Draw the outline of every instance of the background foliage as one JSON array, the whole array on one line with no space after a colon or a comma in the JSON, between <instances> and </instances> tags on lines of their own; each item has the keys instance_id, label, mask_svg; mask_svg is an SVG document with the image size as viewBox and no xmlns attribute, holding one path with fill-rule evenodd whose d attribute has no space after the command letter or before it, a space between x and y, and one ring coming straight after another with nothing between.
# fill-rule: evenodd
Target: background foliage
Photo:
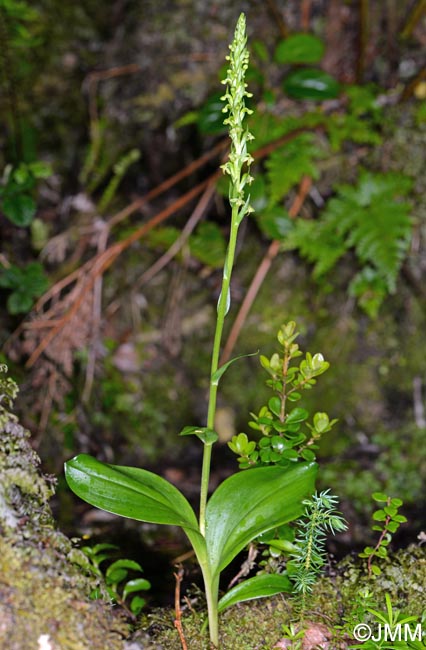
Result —
<instances>
[{"instance_id":1,"label":"background foliage","mask_svg":"<svg viewBox=\"0 0 426 650\"><path fill-rule=\"evenodd\" d=\"M119 246L139 228L217 171L223 150L148 202L143 196L221 143L224 119L218 106L219 68L229 40L229 28L246 3L178 2L171 13L167 2L119 3L102 12L96 0L81 5L45 0L30 3L0 0L1 65L0 196L1 225L0 292L6 308L0 319L2 350L22 386L20 410L48 469L59 472L63 459L80 450L122 463L161 463L192 493L191 442L174 436L186 422L204 418L210 340L229 219L221 183L186 238L181 237L198 204L177 205L169 220L132 241L118 256L101 258L109 267L90 284L77 272L113 244ZM339 495L345 516L367 518L372 490L400 497L411 510L412 538L421 529L424 498L425 365L420 351L426 346L424 273L425 265L426 184L424 180L426 123L421 56L425 32L424 17L412 22L416 4L376 2L369 3L368 26L363 28L356 3L290 2L274 17L270 12L275 3L251 3L247 13L252 51L249 81L256 110L250 125L256 159L251 201L256 211L240 238L233 304L239 304L272 242L278 252L245 323L238 344L238 353L274 354L274 335L284 321L296 319L309 349L322 351L333 367L317 391L318 401L338 422L321 452L329 463L323 484ZM224 443L244 429L249 412L260 408L267 396L255 357L237 363L223 380L218 431ZM295 218L291 208L307 176L312 184ZM152 265L174 245L177 250L157 272ZM74 273L81 284L59 285ZM354 524L351 541L363 536ZM223 467L232 462L224 447ZM49 339L59 321L65 326ZM41 354L25 368L37 349ZM300 5L311 5L303 16ZM50 286L49 300L41 297Z\"/></svg>"}]
</instances>

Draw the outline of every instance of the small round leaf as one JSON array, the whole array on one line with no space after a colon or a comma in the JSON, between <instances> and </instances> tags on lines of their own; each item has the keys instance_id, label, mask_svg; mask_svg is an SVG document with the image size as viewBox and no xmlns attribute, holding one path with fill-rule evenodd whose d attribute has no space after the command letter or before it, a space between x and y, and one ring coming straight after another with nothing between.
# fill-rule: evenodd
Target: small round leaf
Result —
<instances>
[{"instance_id":1,"label":"small round leaf","mask_svg":"<svg viewBox=\"0 0 426 650\"><path fill-rule=\"evenodd\" d=\"M279 42L275 51L275 62L283 64L311 64L318 63L323 57L325 48L322 40L312 34L301 33L297 34L293 34Z\"/></svg>"},{"instance_id":2,"label":"small round leaf","mask_svg":"<svg viewBox=\"0 0 426 650\"><path fill-rule=\"evenodd\" d=\"M340 86L337 80L323 70L311 68L303 68L292 72L284 79L283 88L287 95L295 99L310 100L317 100L319 101L338 97L340 90Z\"/></svg>"},{"instance_id":3,"label":"small round leaf","mask_svg":"<svg viewBox=\"0 0 426 650\"><path fill-rule=\"evenodd\" d=\"M270 398L268 405L269 409L277 416L280 416L281 410L281 401L279 397L273 396L275 397Z\"/></svg>"},{"instance_id":4,"label":"small round leaf","mask_svg":"<svg viewBox=\"0 0 426 650\"><path fill-rule=\"evenodd\" d=\"M30 225L36 210L36 205L31 196L24 194L16 194L4 198L2 207L5 215L14 225L24 227Z\"/></svg>"},{"instance_id":5,"label":"small round leaf","mask_svg":"<svg viewBox=\"0 0 426 650\"><path fill-rule=\"evenodd\" d=\"M198 113L198 127L201 133L207 135L216 135L226 131L226 127L223 123L226 118L226 114L223 113L224 103L221 98L223 93L215 93L208 98Z\"/></svg>"},{"instance_id":6,"label":"small round leaf","mask_svg":"<svg viewBox=\"0 0 426 650\"><path fill-rule=\"evenodd\" d=\"M386 494L378 492L376 492L372 494L372 497L375 501L380 502L385 502L385 504L388 500L388 498Z\"/></svg>"},{"instance_id":7,"label":"small round leaf","mask_svg":"<svg viewBox=\"0 0 426 650\"><path fill-rule=\"evenodd\" d=\"M376 521L385 521L387 517L386 512L383 510L378 510L374 512L372 516L372 519Z\"/></svg>"},{"instance_id":8,"label":"small round leaf","mask_svg":"<svg viewBox=\"0 0 426 650\"><path fill-rule=\"evenodd\" d=\"M316 457L314 453L309 449L305 449L301 452L301 456L303 457L304 460L311 462L309 461L314 461Z\"/></svg>"},{"instance_id":9,"label":"small round leaf","mask_svg":"<svg viewBox=\"0 0 426 650\"><path fill-rule=\"evenodd\" d=\"M146 602L146 600L140 596L136 595L132 600L130 604L130 609L134 615L138 615L144 606Z\"/></svg>"},{"instance_id":10,"label":"small round leaf","mask_svg":"<svg viewBox=\"0 0 426 650\"><path fill-rule=\"evenodd\" d=\"M131 580L127 582L123 590L123 600L126 600L127 596L132 593L139 591L143 591L151 589L151 583L147 580L143 578L136 578L138 579Z\"/></svg>"}]
</instances>

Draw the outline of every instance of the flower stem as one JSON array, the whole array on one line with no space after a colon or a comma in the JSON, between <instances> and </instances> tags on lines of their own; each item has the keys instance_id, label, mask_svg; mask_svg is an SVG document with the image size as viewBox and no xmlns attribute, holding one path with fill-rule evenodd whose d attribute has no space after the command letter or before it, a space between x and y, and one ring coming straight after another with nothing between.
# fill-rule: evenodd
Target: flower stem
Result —
<instances>
[{"instance_id":1,"label":"flower stem","mask_svg":"<svg viewBox=\"0 0 426 650\"><path fill-rule=\"evenodd\" d=\"M234 206L232 209L231 229L222 282L222 286L217 308L217 316L211 363L210 378L209 396L207 420L207 428L214 429L218 384L212 378L218 367L222 335L225 317L230 304L230 283L235 256L238 228L238 207ZM208 494L210 471L212 449L213 443L204 445L200 498L199 523L201 533L205 535L205 514Z\"/></svg>"},{"instance_id":2,"label":"flower stem","mask_svg":"<svg viewBox=\"0 0 426 650\"><path fill-rule=\"evenodd\" d=\"M222 99L225 103L223 112L229 114L223 123L228 125L231 145L228 161L222 167L223 171L230 176L229 199L232 211L229 242L224 266L221 291L217 308L217 316L212 355L207 422L207 429L214 429L218 384L213 378L218 368L224 321L230 306L230 282L234 263L238 229L243 217L252 210L249 204L249 199L245 199L244 185L251 183L252 179L249 173L249 167L253 159L247 151L247 144L253 137L243 125L244 116L252 112L245 106L245 97L252 96L247 91L244 79L248 64L248 57L245 16L241 14L237 23L233 41L230 46L230 54L227 58L229 65L226 78L223 82L226 86L226 91ZM206 511L209 483L212 447L212 442L204 445L200 494L199 524L201 533L205 535L206 521Z\"/></svg>"}]
</instances>

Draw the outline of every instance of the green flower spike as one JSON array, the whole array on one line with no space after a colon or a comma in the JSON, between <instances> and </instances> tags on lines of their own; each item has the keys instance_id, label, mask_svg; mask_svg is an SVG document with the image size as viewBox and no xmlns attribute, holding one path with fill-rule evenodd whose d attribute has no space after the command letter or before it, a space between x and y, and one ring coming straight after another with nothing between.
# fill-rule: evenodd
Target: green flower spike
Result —
<instances>
[{"instance_id":1,"label":"green flower spike","mask_svg":"<svg viewBox=\"0 0 426 650\"><path fill-rule=\"evenodd\" d=\"M249 60L249 53L246 47L247 38L246 33L246 22L244 14L241 14L237 23L233 43L229 46L230 55L226 57L229 62L229 67L227 71L227 76L223 81L227 86L225 95L221 99L226 103L222 111L229 114L223 123L229 126L229 135L231 139L231 149L228 160L222 167L224 173L228 174L231 178L229 197L231 206L238 208L237 223L239 224L245 215L253 211L249 203L249 198L244 201L244 189L246 184L250 184L253 180L249 172L250 165L253 161L252 157L247 151L247 142L253 140L253 136L243 124L244 116L253 113L245 104L245 98L249 98L253 95L246 90L247 86L244 80ZM242 170L246 165L246 171Z\"/></svg>"}]
</instances>

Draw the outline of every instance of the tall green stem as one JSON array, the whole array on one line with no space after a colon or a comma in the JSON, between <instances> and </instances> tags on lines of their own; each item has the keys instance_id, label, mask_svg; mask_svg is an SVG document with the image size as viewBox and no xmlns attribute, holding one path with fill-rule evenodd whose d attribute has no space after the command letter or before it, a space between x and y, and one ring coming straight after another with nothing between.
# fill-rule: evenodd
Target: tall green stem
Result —
<instances>
[{"instance_id":1,"label":"tall green stem","mask_svg":"<svg viewBox=\"0 0 426 650\"><path fill-rule=\"evenodd\" d=\"M229 126L231 145L228 161L222 166L223 171L230 176L230 184L229 199L232 209L230 236L224 267L221 292L217 308L217 316L212 355L207 423L207 429L214 430L218 382L213 378L218 368L221 342L225 317L230 307L230 284L235 255L238 228L245 214L251 211L249 200L245 200L244 189L246 184L250 184L252 179L248 170L253 159L247 151L247 142L253 138L243 124L244 116L252 112L245 106L245 98L252 95L246 91L245 77L249 56L246 46L247 42L245 16L241 14L237 23L233 41L230 46L230 54L227 58L229 65L226 79L222 82L227 85L226 92L222 99L225 103L223 112L229 114L223 123ZM199 525L201 533L205 536L206 522L206 511L209 483L212 448L213 442L207 441L204 445L200 495Z\"/></svg>"},{"instance_id":2,"label":"tall green stem","mask_svg":"<svg viewBox=\"0 0 426 650\"><path fill-rule=\"evenodd\" d=\"M209 583L205 583L206 589L205 588L208 612L209 636L213 647L218 648L219 646L219 634L218 611L218 602L219 580L218 576L214 579L209 581Z\"/></svg>"},{"instance_id":3,"label":"tall green stem","mask_svg":"<svg viewBox=\"0 0 426 650\"><path fill-rule=\"evenodd\" d=\"M212 355L210 375L209 400L208 404L207 425L208 429L214 429L218 384L213 379L213 375L217 371L219 359L221 342L225 317L230 304L230 283L235 255L238 229L238 208L235 204L232 211L231 229L222 282L222 286L217 308L217 316ZM212 449L213 443L204 445L200 497L199 525L201 533L205 535L205 514L208 494Z\"/></svg>"}]
</instances>

